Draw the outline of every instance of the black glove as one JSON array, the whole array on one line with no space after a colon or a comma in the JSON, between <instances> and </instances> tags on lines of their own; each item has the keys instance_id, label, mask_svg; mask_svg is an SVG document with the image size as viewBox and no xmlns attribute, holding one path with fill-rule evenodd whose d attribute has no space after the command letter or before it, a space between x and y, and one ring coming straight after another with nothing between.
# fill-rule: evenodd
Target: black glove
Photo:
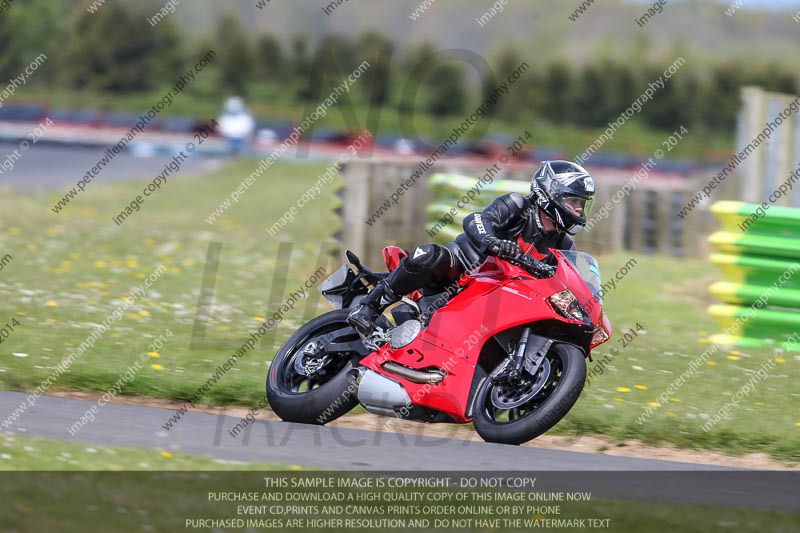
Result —
<instances>
[{"instance_id":1,"label":"black glove","mask_svg":"<svg viewBox=\"0 0 800 533\"><path fill-rule=\"evenodd\" d=\"M483 252L489 255L504 257L516 257L522 255L522 251L516 242L508 240L498 239L497 237L489 236L482 239L481 246Z\"/></svg>"},{"instance_id":2,"label":"black glove","mask_svg":"<svg viewBox=\"0 0 800 533\"><path fill-rule=\"evenodd\" d=\"M526 255L523 255L516 259L528 272L540 278L550 278L556 273L556 267L545 263L530 256Z\"/></svg>"},{"instance_id":3,"label":"black glove","mask_svg":"<svg viewBox=\"0 0 800 533\"><path fill-rule=\"evenodd\" d=\"M549 278L556 274L556 267L542 262L540 261L535 268L533 273L538 276L542 278Z\"/></svg>"}]
</instances>

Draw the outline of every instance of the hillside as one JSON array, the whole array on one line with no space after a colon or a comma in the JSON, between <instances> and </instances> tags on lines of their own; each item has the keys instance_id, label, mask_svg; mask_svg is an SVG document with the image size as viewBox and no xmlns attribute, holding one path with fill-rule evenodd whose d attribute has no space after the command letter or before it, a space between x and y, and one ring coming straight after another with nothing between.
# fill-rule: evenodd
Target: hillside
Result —
<instances>
[{"instance_id":1,"label":"hillside","mask_svg":"<svg viewBox=\"0 0 800 533\"><path fill-rule=\"evenodd\" d=\"M709 59L728 59L733 58L771 60L794 66L800 63L795 53L798 25L787 12L743 10L730 17L724 13L730 2L718 3L694 0L671 0L661 12L641 29L634 21L652 4L617 0L596 1L574 22L568 18L580 4L579 0L511 2L482 28L476 21L493 3L474 0L436 0L416 22L408 16L422 3L417 0L373 0L369 2L346 0L328 16L323 10L330 0L272 0L262 9L255 8L256 0L193 0L190 7L179 5L175 16L177 21L200 37L209 29L220 12L230 9L239 15L243 24L254 32L270 32L285 39L300 32L315 37L331 32L357 34L369 29L377 29L391 37L401 49L427 40L440 48L463 48L486 54L513 43L530 50L530 55L544 60L560 55L575 61L585 61L597 54L609 53L626 57L632 49L641 49L646 43L654 54L665 53L679 43L692 53Z\"/></svg>"}]
</instances>

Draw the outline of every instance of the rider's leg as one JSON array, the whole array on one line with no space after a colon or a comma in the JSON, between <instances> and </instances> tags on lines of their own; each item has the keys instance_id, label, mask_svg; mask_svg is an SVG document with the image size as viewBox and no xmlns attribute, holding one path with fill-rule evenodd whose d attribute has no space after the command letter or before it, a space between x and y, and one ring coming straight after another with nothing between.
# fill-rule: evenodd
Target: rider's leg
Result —
<instances>
[{"instance_id":1,"label":"rider's leg","mask_svg":"<svg viewBox=\"0 0 800 533\"><path fill-rule=\"evenodd\" d=\"M459 271L459 262L452 252L446 247L435 244L427 244L418 247L407 257L400 262L397 268L371 290L357 307L349 314L348 321L362 336L367 336L375 330L375 321L389 305L398 301L404 295L435 283L446 283L457 278Z\"/></svg>"}]
</instances>

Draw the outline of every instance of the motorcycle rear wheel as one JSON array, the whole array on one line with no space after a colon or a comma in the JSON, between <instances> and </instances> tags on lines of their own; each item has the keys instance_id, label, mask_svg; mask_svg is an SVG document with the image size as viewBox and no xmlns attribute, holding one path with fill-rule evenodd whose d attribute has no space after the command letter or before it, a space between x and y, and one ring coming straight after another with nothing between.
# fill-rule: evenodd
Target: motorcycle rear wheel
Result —
<instances>
[{"instance_id":1,"label":"motorcycle rear wheel","mask_svg":"<svg viewBox=\"0 0 800 533\"><path fill-rule=\"evenodd\" d=\"M525 399L525 390L510 390L508 382L493 383L491 378L486 379L477 391L473 419L474 426L479 435L488 442L518 445L531 440L546 432L562 419L574 405L583 390L586 378L586 364L583 352L575 346L555 343L546 356L548 364L541 367L535 376L528 376L531 382L530 387L536 386L541 388L531 398ZM515 405L514 394L526 400L520 405L506 409L495 404L507 400L509 406Z\"/></svg>"},{"instance_id":2,"label":"motorcycle rear wheel","mask_svg":"<svg viewBox=\"0 0 800 533\"><path fill-rule=\"evenodd\" d=\"M274 357L269 370L266 383L267 398L273 411L284 421L320 425L333 421L353 409L358 404L353 376L361 356L357 354L328 354L323 347L332 341L353 340L358 339L358 335L346 322L350 309L340 309L316 317L300 328L284 343ZM322 349L311 357L304 351L314 342L322 342ZM347 328L352 332L339 337L327 339L324 334ZM321 377L318 372L305 372L315 366L324 371Z\"/></svg>"}]
</instances>

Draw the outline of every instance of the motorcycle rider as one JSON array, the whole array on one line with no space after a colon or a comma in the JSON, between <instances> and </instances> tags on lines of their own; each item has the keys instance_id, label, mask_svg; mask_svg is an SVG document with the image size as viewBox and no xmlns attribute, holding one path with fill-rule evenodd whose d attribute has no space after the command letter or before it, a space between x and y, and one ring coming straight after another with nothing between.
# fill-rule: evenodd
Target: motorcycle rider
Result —
<instances>
[{"instance_id":1,"label":"motorcycle rider","mask_svg":"<svg viewBox=\"0 0 800 533\"><path fill-rule=\"evenodd\" d=\"M463 221L464 232L445 245L429 244L419 246L399 263L398 267L376 285L352 311L346 320L365 338L372 334L376 328L375 321L388 306L400 300L403 295L425 287L444 287L458 279L461 275L482 263L488 255L514 258L526 252L539 259L546 257L550 248L574 251L575 245L570 237L582 230L588 219L593 202L595 189L593 179L585 168L568 160L542 161L531 181L531 193L528 197L517 193L505 194L494 199L488 207L481 212L469 214ZM554 267L541 263L542 276L553 275Z\"/></svg>"}]
</instances>

